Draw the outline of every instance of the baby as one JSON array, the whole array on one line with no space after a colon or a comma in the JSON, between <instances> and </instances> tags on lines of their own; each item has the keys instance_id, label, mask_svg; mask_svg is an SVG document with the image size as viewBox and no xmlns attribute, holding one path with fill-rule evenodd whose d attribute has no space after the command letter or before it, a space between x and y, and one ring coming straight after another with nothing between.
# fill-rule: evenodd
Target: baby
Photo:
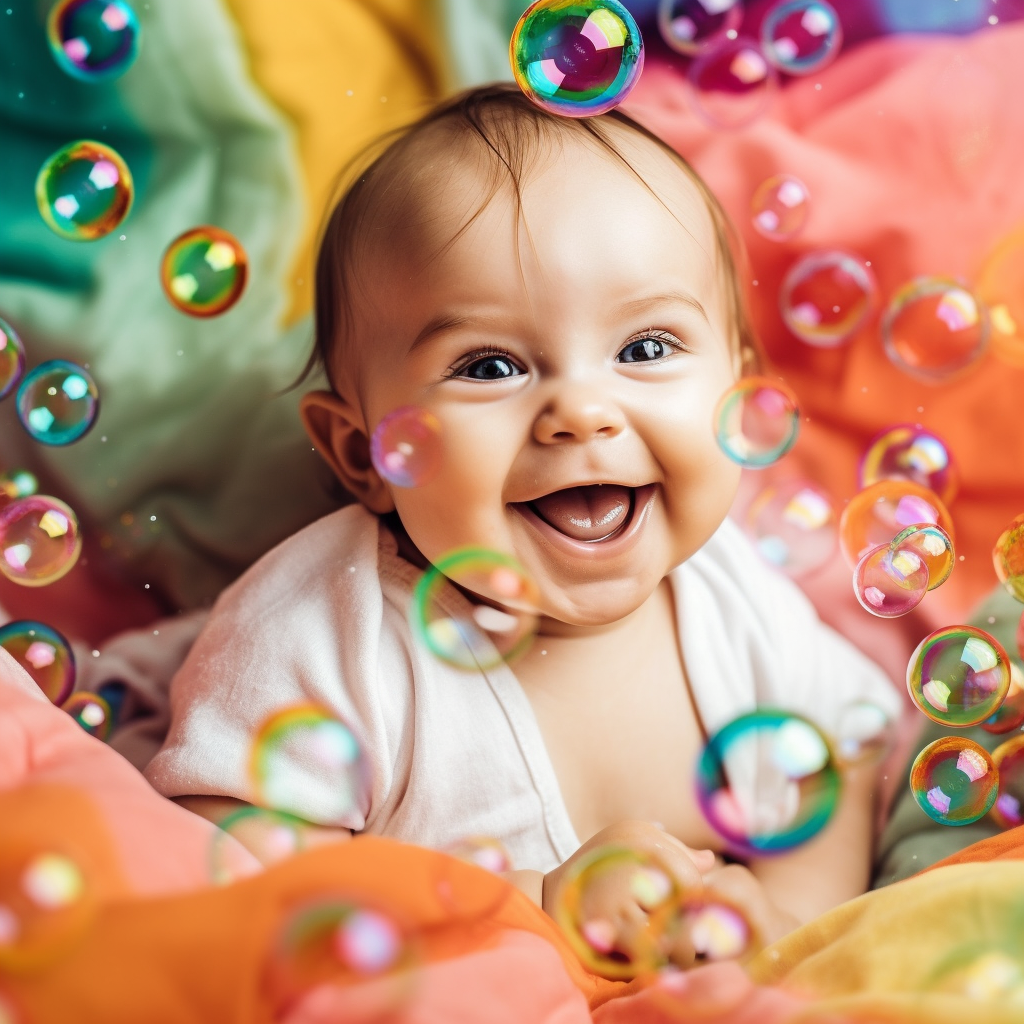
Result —
<instances>
[{"instance_id":1,"label":"baby","mask_svg":"<svg viewBox=\"0 0 1024 1024\"><path fill-rule=\"evenodd\" d=\"M361 738L374 780L365 800L341 810L325 782L295 796L311 843L367 832L438 848L469 836L488 835L503 841L516 863L508 878L549 912L565 874L587 851L608 842L653 853L684 884L709 886L741 902L766 940L867 889L870 862L873 768L847 770L839 809L823 833L791 853L741 864L722 861L723 842L704 820L694 796L695 761L708 735L758 705L793 710L830 732L848 703L867 699L895 718L901 703L882 672L822 623L796 587L767 568L728 516L740 470L718 450L711 424L717 400L759 358L744 312L724 213L704 183L669 147L620 111L578 120L548 115L511 86L494 85L458 95L394 137L351 186L325 226L316 275L316 353L332 388L305 395L301 412L314 445L356 502L320 520L271 551L224 593L172 686L172 727L147 776L160 791L215 822L255 797L247 769L254 737L269 714L310 701L330 709ZM413 589L428 565L466 544L514 556L538 587L539 634L520 660L472 673L449 666L416 642L407 621ZM438 473L418 487L395 487L377 473L369 455L373 430L389 412L405 405L428 409L440 423L443 446ZM603 894L626 954L645 916L625 883ZM454 615L495 598L452 587L445 598ZM695 955L685 942L667 954L685 966Z\"/></svg>"}]
</instances>

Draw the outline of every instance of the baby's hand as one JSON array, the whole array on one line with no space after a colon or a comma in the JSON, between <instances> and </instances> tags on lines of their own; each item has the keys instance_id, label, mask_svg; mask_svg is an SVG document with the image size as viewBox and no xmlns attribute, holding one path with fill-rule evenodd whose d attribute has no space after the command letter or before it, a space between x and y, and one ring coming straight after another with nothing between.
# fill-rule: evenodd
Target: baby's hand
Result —
<instances>
[{"instance_id":1,"label":"baby's hand","mask_svg":"<svg viewBox=\"0 0 1024 1024\"><path fill-rule=\"evenodd\" d=\"M602 951L611 964L621 960L632 966L649 961L653 941L661 958L681 968L689 967L695 960L695 951L687 929L674 929L662 935L652 935L649 925L650 905L645 905L644 894L636 892L636 863L624 862L599 874L580 895L579 917L584 921L600 923ZM713 852L692 850L651 823L639 821L627 821L606 828L589 840L568 860L545 876L543 888L543 909L557 919L556 911L564 888L581 860L600 847L624 847L652 858L682 890L691 890L702 887L701 872L714 870L715 858ZM613 971L616 977L625 977L629 969Z\"/></svg>"},{"instance_id":2,"label":"baby's hand","mask_svg":"<svg viewBox=\"0 0 1024 1024\"><path fill-rule=\"evenodd\" d=\"M801 925L801 921L772 902L762 884L746 867L735 863L714 867L702 875L706 895L717 893L744 912L748 922L761 944L768 945L780 939Z\"/></svg>"}]
</instances>

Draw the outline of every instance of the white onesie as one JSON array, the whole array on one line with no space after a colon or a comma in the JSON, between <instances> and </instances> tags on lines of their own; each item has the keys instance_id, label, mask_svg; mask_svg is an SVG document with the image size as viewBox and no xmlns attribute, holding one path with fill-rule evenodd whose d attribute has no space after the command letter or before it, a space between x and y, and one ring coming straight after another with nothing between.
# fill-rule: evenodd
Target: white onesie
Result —
<instances>
[{"instance_id":1,"label":"white onesie","mask_svg":"<svg viewBox=\"0 0 1024 1024\"><path fill-rule=\"evenodd\" d=\"M145 776L164 795L225 795L256 803L248 768L253 739L268 716L292 705L312 702L333 710L361 740L373 780L363 804L339 816L325 786L310 786L290 809L309 820L437 848L470 836L498 837L507 847L516 867L550 871L580 847L529 700L508 665L470 674L443 663L415 640L407 619L412 591L422 572L398 555L395 537L364 507L352 504L312 524L270 551L220 596L206 626L171 684L171 730ZM895 721L902 701L882 671L821 621L796 585L765 565L736 525L727 519L704 547L670 575L685 666L700 717L709 734L759 705L799 712L830 733L851 701L870 700ZM468 616L470 605L454 588L445 588L449 614Z\"/></svg>"}]
</instances>

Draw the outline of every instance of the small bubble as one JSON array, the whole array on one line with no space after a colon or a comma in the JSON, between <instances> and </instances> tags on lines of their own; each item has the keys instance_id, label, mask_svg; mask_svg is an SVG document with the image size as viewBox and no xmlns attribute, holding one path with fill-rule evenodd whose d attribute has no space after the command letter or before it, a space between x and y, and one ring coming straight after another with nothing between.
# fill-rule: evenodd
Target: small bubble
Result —
<instances>
[{"instance_id":1,"label":"small bubble","mask_svg":"<svg viewBox=\"0 0 1024 1024\"><path fill-rule=\"evenodd\" d=\"M759 282L756 278L752 281L752 285L756 287L757 285L758 287Z\"/></svg>"},{"instance_id":2,"label":"small bubble","mask_svg":"<svg viewBox=\"0 0 1024 1024\"><path fill-rule=\"evenodd\" d=\"M965 560L965 556L964 555L960 555L959 557L959 561L961 561L961 562Z\"/></svg>"},{"instance_id":3,"label":"small bubble","mask_svg":"<svg viewBox=\"0 0 1024 1024\"><path fill-rule=\"evenodd\" d=\"M726 37L731 40L738 38L738 32L734 29L729 29L726 33Z\"/></svg>"},{"instance_id":4,"label":"small bubble","mask_svg":"<svg viewBox=\"0 0 1024 1024\"><path fill-rule=\"evenodd\" d=\"M120 241L121 240L126 240L126 235L123 234L119 236Z\"/></svg>"},{"instance_id":5,"label":"small bubble","mask_svg":"<svg viewBox=\"0 0 1024 1024\"><path fill-rule=\"evenodd\" d=\"M351 90L347 90L347 96L351 97L352 95L353 97L353 90L349 89Z\"/></svg>"},{"instance_id":6,"label":"small bubble","mask_svg":"<svg viewBox=\"0 0 1024 1024\"><path fill-rule=\"evenodd\" d=\"M100 651L94 649L92 652L92 656L97 659L100 655Z\"/></svg>"},{"instance_id":7,"label":"small bubble","mask_svg":"<svg viewBox=\"0 0 1024 1024\"><path fill-rule=\"evenodd\" d=\"M821 83L816 83L815 86L815 90L819 92L822 88L822 87Z\"/></svg>"},{"instance_id":8,"label":"small bubble","mask_svg":"<svg viewBox=\"0 0 1024 1024\"><path fill-rule=\"evenodd\" d=\"M183 350L177 350L177 356L183 356Z\"/></svg>"},{"instance_id":9,"label":"small bubble","mask_svg":"<svg viewBox=\"0 0 1024 1024\"><path fill-rule=\"evenodd\" d=\"M144 586L145 589L150 589L150 584L146 583Z\"/></svg>"},{"instance_id":10,"label":"small bubble","mask_svg":"<svg viewBox=\"0 0 1024 1024\"><path fill-rule=\"evenodd\" d=\"M159 630L154 630L153 633L154 636L158 636L159 634Z\"/></svg>"},{"instance_id":11,"label":"small bubble","mask_svg":"<svg viewBox=\"0 0 1024 1024\"><path fill-rule=\"evenodd\" d=\"M106 435L102 435L100 440L104 443L108 440Z\"/></svg>"},{"instance_id":12,"label":"small bubble","mask_svg":"<svg viewBox=\"0 0 1024 1024\"><path fill-rule=\"evenodd\" d=\"M351 573L354 573L355 571L355 566L350 566L348 571Z\"/></svg>"},{"instance_id":13,"label":"small bubble","mask_svg":"<svg viewBox=\"0 0 1024 1024\"><path fill-rule=\"evenodd\" d=\"M999 18L995 15L990 15L987 22L991 25L995 25L999 23Z\"/></svg>"},{"instance_id":14,"label":"small bubble","mask_svg":"<svg viewBox=\"0 0 1024 1024\"><path fill-rule=\"evenodd\" d=\"M150 521L153 522L155 522L157 517L155 515L151 515L150 517Z\"/></svg>"},{"instance_id":15,"label":"small bubble","mask_svg":"<svg viewBox=\"0 0 1024 1024\"><path fill-rule=\"evenodd\" d=\"M21 91L18 93L18 97L19 99L24 98L24 93L25 92Z\"/></svg>"},{"instance_id":16,"label":"small bubble","mask_svg":"<svg viewBox=\"0 0 1024 1024\"><path fill-rule=\"evenodd\" d=\"M548 653L546 649L542 649L540 652L541 655L547 655L547 653Z\"/></svg>"}]
</instances>

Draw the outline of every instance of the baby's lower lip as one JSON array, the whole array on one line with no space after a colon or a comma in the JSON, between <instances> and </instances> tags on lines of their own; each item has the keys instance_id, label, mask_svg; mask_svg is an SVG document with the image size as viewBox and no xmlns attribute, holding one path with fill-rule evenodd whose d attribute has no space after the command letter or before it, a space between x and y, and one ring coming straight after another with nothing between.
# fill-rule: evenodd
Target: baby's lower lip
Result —
<instances>
[{"instance_id":1,"label":"baby's lower lip","mask_svg":"<svg viewBox=\"0 0 1024 1024\"><path fill-rule=\"evenodd\" d=\"M631 512L628 521L608 537L593 541L585 541L572 538L553 527L534 512L529 503L510 503L508 507L523 520L554 549L574 557L592 560L616 557L627 551L637 543L652 509L657 485L649 484L634 489Z\"/></svg>"}]
</instances>

